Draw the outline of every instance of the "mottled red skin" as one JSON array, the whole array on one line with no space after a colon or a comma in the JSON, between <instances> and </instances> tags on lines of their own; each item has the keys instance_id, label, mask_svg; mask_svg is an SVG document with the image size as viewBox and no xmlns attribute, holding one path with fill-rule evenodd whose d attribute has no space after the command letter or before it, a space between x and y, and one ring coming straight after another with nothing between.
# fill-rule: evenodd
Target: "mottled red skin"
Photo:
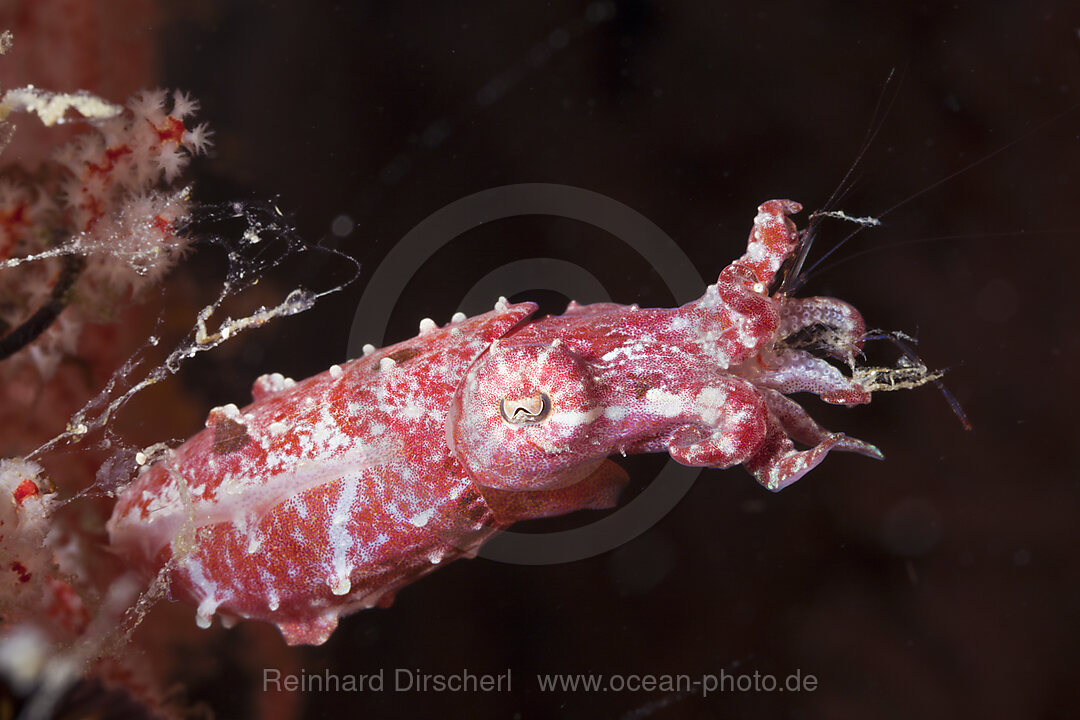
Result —
<instances>
[{"instance_id":1,"label":"mottled red skin","mask_svg":"<svg viewBox=\"0 0 1080 720\"><path fill-rule=\"evenodd\" d=\"M722 468L742 463L764 486L777 491L802 476L833 449L881 457L873 446L821 428L783 392L810 391L835 404L868 403L870 392L829 364L781 341L803 328L828 326L831 354L850 361L859 350L865 326L856 310L833 298L797 299L767 294L781 266L798 249L798 234L786 215L800 210L795 202L776 200L761 205L745 255L726 268L702 298L677 309L648 309L612 304L570 306L564 315L528 321L535 305L499 303L494 311L469 319L459 316L442 329L425 320L420 335L295 384L278 376L262 376L254 386L255 402L240 411L231 405L211 411L206 429L146 471L122 494L108 526L113 545L146 573L169 565L174 594L198 602L200 625L216 613L277 623L289 643L321 644L334 629L339 616L376 604L389 605L396 591L444 562L472 553L485 539L516 520L613 505L626 477L605 459L615 453L666 452L683 464ZM791 440L813 447L797 452Z\"/></svg>"},{"instance_id":2,"label":"mottled red skin","mask_svg":"<svg viewBox=\"0 0 1080 720\"><path fill-rule=\"evenodd\" d=\"M193 550L178 559L172 572L174 592L200 602L200 619L206 622L213 613L275 621L290 643L320 643L333 631L339 614L391 601L397 588L438 567L432 560L451 560L469 551L498 529L491 511L445 445L444 417L460 377L491 342L529 315L536 306L515 305L451 325L369 355L296 384L263 376L254 387L255 401L238 414L231 408L212 410L205 429L175 451L171 458L149 468L122 494L109 526L113 545L145 570L155 570L176 553L175 536L187 520L175 478L184 478L196 509L208 507L187 524L197 531ZM214 507L231 497L243 497L277 483L279 488L219 513ZM248 491L230 496L226 485L239 477L253 480ZM342 589L341 578L348 578L348 593L333 594Z\"/></svg>"}]
</instances>

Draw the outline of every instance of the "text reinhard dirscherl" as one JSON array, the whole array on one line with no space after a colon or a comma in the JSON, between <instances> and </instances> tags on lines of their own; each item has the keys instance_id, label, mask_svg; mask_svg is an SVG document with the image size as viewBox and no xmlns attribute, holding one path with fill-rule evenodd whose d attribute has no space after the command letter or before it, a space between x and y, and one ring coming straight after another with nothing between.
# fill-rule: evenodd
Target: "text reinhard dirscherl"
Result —
<instances>
[{"instance_id":1,"label":"text reinhard dirscherl","mask_svg":"<svg viewBox=\"0 0 1080 720\"><path fill-rule=\"evenodd\" d=\"M736 674L721 669L718 674L536 674L535 685L542 692L678 692L701 693L704 697L714 693L737 692L812 692L818 688L818 680L815 675L798 670L785 676L757 672ZM478 673L465 669L450 673L430 673L410 668L380 669L368 674L338 674L330 671L286 673L274 668L266 668L263 672L263 691L315 693L336 692L512 692L512 672L509 668L501 673Z\"/></svg>"},{"instance_id":2,"label":"text reinhard dirscherl","mask_svg":"<svg viewBox=\"0 0 1080 720\"><path fill-rule=\"evenodd\" d=\"M330 671L316 672L284 673L274 668L265 668L263 674L263 690L312 693L325 692L383 692L387 690L395 692L506 692L511 690L511 669L499 674L472 672L466 669L453 673L428 673L415 669L397 668L389 675L383 668L369 674L337 674Z\"/></svg>"}]
</instances>

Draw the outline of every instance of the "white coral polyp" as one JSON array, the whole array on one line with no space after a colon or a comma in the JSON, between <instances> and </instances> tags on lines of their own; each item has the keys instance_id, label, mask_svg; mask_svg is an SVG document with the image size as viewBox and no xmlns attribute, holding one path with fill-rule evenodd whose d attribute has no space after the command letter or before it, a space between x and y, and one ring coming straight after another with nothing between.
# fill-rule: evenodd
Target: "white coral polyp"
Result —
<instances>
[{"instance_id":1,"label":"white coral polyp","mask_svg":"<svg viewBox=\"0 0 1080 720\"><path fill-rule=\"evenodd\" d=\"M96 225L77 242L88 259L87 273L116 287L128 285L133 289L160 279L183 254L189 244L189 239L172 231L173 224L188 213L187 188L167 193L153 192L129 197L113 216Z\"/></svg>"},{"instance_id":2,"label":"white coral polyp","mask_svg":"<svg viewBox=\"0 0 1080 720\"><path fill-rule=\"evenodd\" d=\"M84 93L62 94L28 88L9 92L0 99L0 125L11 112L32 112L48 123L83 121L88 130L52 154L50 171L37 174L47 180L41 185L0 180L0 269L22 265L18 270L0 275L0 295L12 299L0 312L0 318L9 326L18 326L46 301L61 272L60 256L78 255L86 262L76 283L65 299L72 306L63 316L77 315L79 327L85 317L114 318L118 307L145 286L161 279L182 255L190 242L175 231L176 223L189 213L188 190L168 186L178 179L193 155L207 152L211 135L205 125L188 126L199 104L185 93L151 89L134 95L123 109ZM59 359L55 344L42 337L23 354L48 375Z\"/></svg>"},{"instance_id":3,"label":"white coral polyp","mask_svg":"<svg viewBox=\"0 0 1080 720\"><path fill-rule=\"evenodd\" d=\"M51 517L57 502L54 494L44 494L39 490L44 483L42 467L34 463L20 459L0 460L0 566L7 575L0 584L0 607L4 608L5 614L14 614L16 610L33 611L48 593L47 579L54 575L53 553L46 545L46 538L51 528ZM28 495L19 491L25 481L32 482L38 490Z\"/></svg>"},{"instance_id":4,"label":"white coral polyp","mask_svg":"<svg viewBox=\"0 0 1080 720\"><path fill-rule=\"evenodd\" d=\"M86 272L91 287L107 287L112 295L138 289L161 278L185 251L189 241L173 232L173 224L188 213L187 190L157 191L156 186L176 180L193 154L205 152L210 144L208 131L203 124L188 130L182 121L194 113L199 104L183 92L173 92L171 112L166 109L169 94L161 89L139 92L128 104L128 112L95 123L97 133L80 139L58 155L71 174L64 191L64 203L77 233L73 244L88 260Z\"/></svg>"}]
</instances>

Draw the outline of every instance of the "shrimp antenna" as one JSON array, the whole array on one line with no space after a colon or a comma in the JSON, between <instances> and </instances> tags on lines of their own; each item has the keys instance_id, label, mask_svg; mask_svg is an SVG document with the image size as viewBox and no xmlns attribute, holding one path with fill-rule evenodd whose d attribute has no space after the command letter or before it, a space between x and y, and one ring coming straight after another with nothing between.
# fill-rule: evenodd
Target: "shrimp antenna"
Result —
<instances>
[{"instance_id":1,"label":"shrimp antenna","mask_svg":"<svg viewBox=\"0 0 1080 720\"><path fill-rule=\"evenodd\" d=\"M802 269L816 234L816 230L823 218L831 215L834 207L856 184L855 172L879 133L899 92L899 81L893 82L897 69L891 68L878 98L868 127L853 161L849 166L843 177L820 211L812 213L807 229L801 234L799 251L794 261L785 274L784 279L778 289L779 294L792 294L802 287L804 280ZM863 228L859 228L845 238L836 246L826 253L824 257L828 256ZM811 269L819 265L820 259Z\"/></svg>"},{"instance_id":2,"label":"shrimp antenna","mask_svg":"<svg viewBox=\"0 0 1080 720\"><path fill-rule=\"evenodd\" d=\"M1076 110L1080 103L1076 103L1043 121L1027 132L1004 144L980 158L948 174L927 186L901 200L877 215L876 218L881 218L956 177L986 162ZM796 291L811 278L825 260L864 228L858 228L845 237L818 260L791 284L790 292ZM819 212L814 215L831 215ZM840 263L834 263L827 267L832 267ZM813 227L813 218L809 227ZM869 251L863 251L860 255Z\"/></svg>"}]
</instances>

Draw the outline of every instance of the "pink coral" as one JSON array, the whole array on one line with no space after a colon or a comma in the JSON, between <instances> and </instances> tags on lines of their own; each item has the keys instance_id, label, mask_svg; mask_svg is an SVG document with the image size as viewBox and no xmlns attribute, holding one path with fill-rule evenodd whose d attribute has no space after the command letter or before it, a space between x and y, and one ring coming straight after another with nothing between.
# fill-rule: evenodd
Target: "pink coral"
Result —
<instances>
[{"instance_id":1,"label":"pink coral","mask_svg":"<svg viewBox=\"0 0 1080 720\"><path fill-rule=\"evenodd\" d=\"M57 150L29 183L26 172L8 171L8 177L0 180L0 270L0 295L6 299L0 309L0 320L13 334L42 308L55 303L58 314L43 332L24 347L12 342L18 352L0 367L6 401L3 414L25 415L37 391L27 392L25 367L32 365L40 382L50 380L63 358L73 356L85 322L116 319L120 310L144 287L159 280L185 251L190 240L174 231L175 223L188 214L188 189L169 187L194 154L207 151L210 135L204 125L187 125L198 105L183 93L158 90L136 94L123 112L99 100L102 116L86 119L87 131ZM65 96L27 88L6 93L3 111L31 111L52 120L69 117L71 105L86 111L85 97ZM25 452L31 445L7 450Z\"/></svg>"}]
</instances>

